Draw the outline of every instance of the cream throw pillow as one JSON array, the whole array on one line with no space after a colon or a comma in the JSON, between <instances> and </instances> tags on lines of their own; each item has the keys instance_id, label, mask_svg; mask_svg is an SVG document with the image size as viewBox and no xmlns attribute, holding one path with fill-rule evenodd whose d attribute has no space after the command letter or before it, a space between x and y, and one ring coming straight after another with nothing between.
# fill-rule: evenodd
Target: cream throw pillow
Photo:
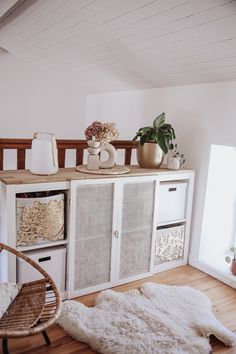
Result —
<instances>
[{"instance_id":1,"label":"cream throw pillow","mask_svg":"<svg viewBox=\"0 0 236 354\"><path fill-rule=\"evenodd\" d=\"M20 284L8 283L0 283L0 319L7 310L11 303L15 298L19 292L21 288L21 286Z\"/></svg>"}]
</instances>

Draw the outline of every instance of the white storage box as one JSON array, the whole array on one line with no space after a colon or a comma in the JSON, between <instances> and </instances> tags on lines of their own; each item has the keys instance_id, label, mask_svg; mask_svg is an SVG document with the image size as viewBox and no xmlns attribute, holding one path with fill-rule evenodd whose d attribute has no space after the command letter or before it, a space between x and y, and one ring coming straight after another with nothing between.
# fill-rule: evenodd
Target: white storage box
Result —
<instances>
[{"instance_id":1,"label":"white storage box","mask_svg":"<svg viewBox=\"0 0 236 354\"><path fill-rule=\"evenodd\" d=\"M157 224L163 223L172 222L185 219L186 196L187 188L187 182L164 182L160 184L159 193L157 197Z\"/></svg>"},{"instance_id":2,"label":"white storage box","mask_svg":"<svg viewBox=\"0 0 236 354\"><path fill-rule=\"evenodd\" d=\"M54 195L51 195L52 191L49 196L45 196L45 192L35 193L35 194L44 196L33 197L31 192L28 197L16 197L17 218L16 222L17 230L17 246L25 246L50 242L64 239L64 193L58 193Z\"/></svg>"},{"instance_id":3,"label":"white storage box","mask_svg":"<svg viewBox=\"0 0 236 354\"><path fill-rule=\"evenodd\" d=\"M171 261L182 260L184 255L184 251L185 229L185 225L179 225L174 227L162 228L158 229L156 233L155 248L155 259L154 264L156 265L167 262Z\"/></svg>"},{"instance_id":4,"label":"white storage box","mask_svg":"<svg viewBox=\"0 0 236 354\"><path fill-rule=\"evenodd\" d=\"M61 246L57 247L53 247L41 250L37 250L33 251L25 252L25 254L35 261L50 275L57 285L61 292L65 291L66 266L66 248ZM41 274L38 271L21 259L17 258L17 282L22 283L33 281L42 278Z\"/></svg>"}]
</instances>

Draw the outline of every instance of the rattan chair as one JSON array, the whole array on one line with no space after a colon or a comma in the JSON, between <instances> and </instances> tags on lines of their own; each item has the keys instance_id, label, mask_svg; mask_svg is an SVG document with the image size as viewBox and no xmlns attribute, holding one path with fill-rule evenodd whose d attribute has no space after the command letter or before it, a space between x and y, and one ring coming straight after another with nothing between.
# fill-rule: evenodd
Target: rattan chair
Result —
<instances>
[{"instance_id":1,"label":"rattan chair","mask_svg":"<svg viewBox=\"0 0 236 354\"><path fill-rule=\"evenodd\" d=\"M8 339L33 335L35 334L42 333L47 344L50 345L50 340L45 330L50 326L55 323L60 313L62 303L60 293L56 285L49 275L35 262L22 253L0 242L0 253L4 250L24 260L41 273L43 278L35 281L23 284L18 294L0 320L0 338L2 338L2 348L4 354L8 354Z\"/></svg>"}]
</instances>

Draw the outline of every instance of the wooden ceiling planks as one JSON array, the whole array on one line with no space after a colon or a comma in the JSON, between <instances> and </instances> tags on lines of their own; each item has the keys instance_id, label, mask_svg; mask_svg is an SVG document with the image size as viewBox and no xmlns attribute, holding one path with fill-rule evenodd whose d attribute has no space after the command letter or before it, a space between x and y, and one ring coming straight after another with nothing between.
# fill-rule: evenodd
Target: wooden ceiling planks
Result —
<instances>
[{"instance_id":1,"label":"wooden ceiling planks","mask_svg":"<svg viewBox=\"0 0 236 354\"><path fill-rule=\"evenodd\" d=\"M55 76L60 79L80 86L81 82L85 82L91 93L98 93L124 90L161 87L166 86L230 80L236 80L236 1L232 0L86 0L37 0L17 16L17 9L13 19L0 30L0 45L13 54Z\"/></svg>"}]
</instances>

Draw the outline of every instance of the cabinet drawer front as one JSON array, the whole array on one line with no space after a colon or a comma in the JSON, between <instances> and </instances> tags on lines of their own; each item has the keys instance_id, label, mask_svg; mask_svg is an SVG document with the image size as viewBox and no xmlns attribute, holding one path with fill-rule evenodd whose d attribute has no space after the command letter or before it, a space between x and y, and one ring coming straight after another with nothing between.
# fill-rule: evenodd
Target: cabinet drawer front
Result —
<instances>
[{"instance_id":1,"label":"cabinet drawer front","mask_svg":"<svg viewBox=\"0 0 236 354\"><path fill-rule=\"evenodd\" d=\"M119 278L122 279L140 274L149 272L152 237L153 225L153 214L155 191L155 181L145 182L124 184L123 195L122 215L121 238L120 265L120 271Z\"/></svg>"},{"instance_id":2,"label":"cabinet drawer front","mask_svg":"<svg viewBox=\"0 0 236 354\"><path fill-rule=\"evenodd\" d=\"M186 195L187 189L187 182L180 182L170 183L165 182L160 184L159 192L157 196L157 220L158 224L161 223L170 222L178 220L181 220L185 218Z\"/></svg>"},{"instance_id":3,"label":"cabinet drawer front","mask_svg":"<svg viewBox=\"0 0 236 354\"><path fill-rule=\"evenodd\" d=\"M113 208L113 198L114 188L112 183L107 184L85 185L77 186L76 197L76 214L75 237L75 263L74 278L75 282L74 286L75 290L78 290L98 285L99 284L110 282L111 264L112 232Z\"/></svg>"}]
</instances>

